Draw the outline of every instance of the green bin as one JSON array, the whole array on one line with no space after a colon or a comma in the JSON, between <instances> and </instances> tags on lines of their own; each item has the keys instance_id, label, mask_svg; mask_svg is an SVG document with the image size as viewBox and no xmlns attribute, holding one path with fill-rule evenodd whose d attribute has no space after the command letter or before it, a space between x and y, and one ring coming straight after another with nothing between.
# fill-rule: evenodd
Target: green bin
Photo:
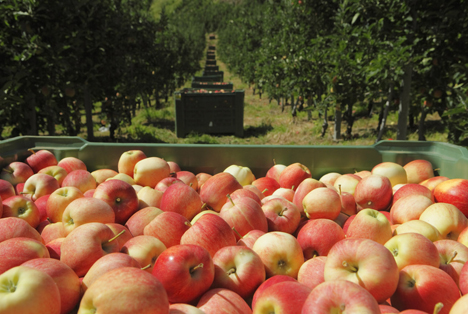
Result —
<instances>
[{"instance_id":1,"label":"green bin","mask_svg":"<svg viewBox=\"0 0 468 314\"><path fill-rule=\"evenodd\" d=\"M75 157L84 161L90 171L105 168L117 170L117 165L121 154L126 151L136 149L144 151L147 156L157 156L169 161L176 161L183 170L191 171L195 173L204 172L212 174L222 171L230 165L235 164L249 167L256 177L264 176L275 159L276 163L288 165L292 163L299 162L307 166L312 172L312 177L318 179L323 175L329 172L350 173L363 170L370 170L377 164L385 161L394 162L403 165L413 160L422 159L430 161L434 167L439 169L437 174L451 178L463 178L468 179L468 149L451 144L436 142L401 141L382 141L374 145L366 146L348 146L344 145L326 146L258 145L220 145L198 144L164 144L142 143L108 143L90 142L78 137L70 137L22 136L0 141L0 167L4 167L9 163L15 161L24 161L31 153L28 149L36 150L47 149L54 153L58 160L67 157Z\"/></svg>"},{"instance_id":2,"label":"green bin","mask_svg":"<svg viewBox=\"0 0 468 314\"><path fill-rule=\"evenodd\" d=\"M217 64L216 60L206 60L205 65L205 66L209 65L213 65L213 66L217 65Z\"/></svg>"},{"instance_id":3,"label":"green bin","mask_svg":"<svg viewBox=\"0 0 468 314\"><path fill-rule=\"evenodd\" d=\"M219 75L212 75L194 76L192 80L192 81L201 82L222 82L223 80L223 75Z\"/></svg>"},{"instance_id":4,"label":"green bin","mask_svg":"<svg viewBox=\"0 0 468 314\"><path fill-rule=\"evenodd\" d=\"M224 72L222 71L206 71L206 70L202 72L202 76L204 77L209 76L218 76L222 79L220 79L221 82L224 81Z\"/></svg>"},{"instance_id":5,"label":"green bin","mask_svg":"<svg viewBox=\"0 0 468 314\"><path fill-rule=\"evenodd\" d=\"M191 86L193 88L215 89L233 90L233 83L221 82L204 82L192 81Z\"/></svg>"},{"instance_id":6,"label":"green bin","mask_svg":"<svg viewBox=\"0 0 468 314\"><path fill-rule=\"evenodd\" d=\"M244 90L238 90L220 93L214 90L208 90L202 93L197 90L187 88L174 93L175 105L176 121L175 125L177 137L184 137L191 132L206 134L233 134L239 137L243 137L244 99Z\"/></svg>"},{"instance_id":7,"label":"green bin","mask_svg":"<svg viewBox=\"0 0 468 314\"><path fill-rule=\"evenodd\" d=\"M219 71L219 66L217 65L205 65L205 66L204 70L207 71Z\"/></svg>"},{"instance_id":8,"label":"green bin","mask_svg":"<svg viewBox=\"0 0 468 314\"><path fill-rule=\"evenodd\" d=\"M206 59L209 60L215 60L216 58L216 56L211 54L210 54L206 56Z\"/></svg>"}]
</instances>

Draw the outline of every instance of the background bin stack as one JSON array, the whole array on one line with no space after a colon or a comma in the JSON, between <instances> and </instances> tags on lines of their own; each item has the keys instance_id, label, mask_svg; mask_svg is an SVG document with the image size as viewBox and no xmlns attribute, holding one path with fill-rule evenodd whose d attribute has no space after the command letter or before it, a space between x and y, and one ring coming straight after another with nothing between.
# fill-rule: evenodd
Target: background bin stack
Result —
<instances>
[{"instance_id":1,"label":"background bin stack","mask_svg":"<svg viewBox=\"0 0 468 314\"><path fill-rule=\"evenodd\" d=\"M219 71L219 67L216 63L215 46L209 45L207 52L205 66L202 76L194 76L192 80L191 88L185 88L174 93L175 105L176 121L175 125L177 137L184 137L191 132L209 134L233 134L239 137L243 137L244 95L244 90L235 90L233 84L224 82L224 71Z\"/></svg>"}]
</instances>

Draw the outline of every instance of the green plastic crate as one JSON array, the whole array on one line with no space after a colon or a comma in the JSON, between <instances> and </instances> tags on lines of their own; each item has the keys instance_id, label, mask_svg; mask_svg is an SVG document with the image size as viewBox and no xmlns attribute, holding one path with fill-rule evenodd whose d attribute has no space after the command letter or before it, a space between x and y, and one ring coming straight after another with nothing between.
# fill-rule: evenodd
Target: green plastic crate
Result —
<instances>
[{"instance_id":1,"label":"green plastic crate","mask_svg":"<svg viewBox=\"0 0 468 314\"><path fill-rule=\"evenodd\" d=\"M195 76L193 77L192 81L199 82L222 82L223 80L223 75L217 74L219 75L213 75Z\"/></svg>"},{"instance_id":2,"label":"green plastic crate","mask_svg":"<svg viewBox=\"0 0 468 314\"><path fill-rule=\"evenodd\" d=\"M214 45L210 45L209 47L208 45L208 50L212 50L212 51L216 50L216 47Z\"/></svg>"},{"instance_id":3,"label":"green plastic crate","mask_svg":"<svg viewBox=\"0 0 468 314\"><path fill-rule=\"evenodd\" d=\"M176 122L175 124L177 137L184 137L191 132L206 134L233 134L239 137L243 137L244 99L244 91L240 90L224 93L218 93L211 91L208 93L201 93L193 92L193 89L185 89L174 94L175 104Z\"/></svg>"},{"instance_id":4,"label":"green plastic crate","mask_svg":"<svg viewBox=\"0 0 468 314\"><path fill-rule=\"evenodd\" d=\"M233 83L216 82L212 82L206 83L208 82L202 82L192 81L191 86L193 88L215 89L232 90L234 89Z\"/></svg>"},{"instance_id":5,"label":"green plastic crate","mask_svg":"<svg viewBox=\"0 0 468 314\"><path fill-rule=\"evenodd\" d=\"M217 57L213 54L208 54L206 57L207 60L215 60L216 58Z\"/></svg>"},{"instance_id":6,"label":"green plastic crate","mask_svg":"<svg viewBox=\"0 0 468 314\"><path fill-rule=\"evenodd\" d=\"M216 60L206 60L205 65L205 66L210 65L217 65L217 64Z\"/></svg>"},{"instance_id":7,"label":"green plastic crate","mask_svg":"<svg viewBox=\"0 0 468 314\"><path fill-rule=\"evenodd\" d=\"M224 81L224 71L210 71L212 70L206 71L206 70L202 72L202 76L204 77L209 76L220 76L221 79L220 80L221 82Z\"/></svg>"},{"instance_id":8,"label":"green plastic crate","mask_svg":"<svg viewBox=\"0 0 468 314\"><path fill-rule=\"evenodd\" d=\"M292 163L299 162L307 166L311 171L314 178L318 179L327 172L352 173L363 170L371 170L376 164L386 161L395 162L403 165L415 159L425 159L431 162L435 168L439 169L437 174L451 178L463 178L468 179L468 149L447 143L431 142L403 141L382 141L374 145L366 146L301 146L279 145L224 145L188 144L110 143L88 142L80 137L60 137L24 136L0 141L0 167L4 167L9 163L15 161L24 161L31 153L28 149L38 150L43 149L51 150L59 160L66 157L76 157L84 161L90 171L105 168L117 170L118 159L123 152L133 149L140 149L148 156L157 156L169 161L175 161L184 169L195 173L202 172L213 174L221 171L233 164L248 166L257 177L264 176L273 163L274 158L276 163L288 165Z\"/></svg>"},{"instance_id":9,"label":"green plastic crate","mask_svg":"<svg viewBox=\"0 0 468 314\"><path fill-rule=\"evenodd\" d=\"M219 71L219 66L217 65L205 65L205 66L204 70L207 71Z\"/></svg>"}]
</instances>

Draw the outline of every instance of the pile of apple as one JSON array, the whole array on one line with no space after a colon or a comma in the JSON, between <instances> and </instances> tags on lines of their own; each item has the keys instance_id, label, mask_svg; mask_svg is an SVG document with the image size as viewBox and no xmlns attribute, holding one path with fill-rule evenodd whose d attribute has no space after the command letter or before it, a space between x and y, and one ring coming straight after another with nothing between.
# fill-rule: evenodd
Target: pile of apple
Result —
<instances>
[{"instance_id":1,"label":"pile of apple","mask_svg":"<svg viewBox=\"0 0 468 314\"><path fill-rule=\"evenodd\" d=\"M214 85L225 85L230 84L232 83L224 82L198 82L198 84L203 85L209 85L207 84ZM209 68L209 65L208 66Z\"/></svg>"},{"instance_id":2,"label":"pile of apple","mask_svg":"<svg viewBox=\"0 0 468 314\"><path fill-rule=\"evenodd\" d=\"M26 160L11 162L0 174L0 313L64 314L69 313L348 313L468 313L468 241L468 180L434 176L432 163L424 160L415 160L403 166L392 162L383 162L368 170L350 174L329 173L316 180L304 164L275 165L262 177L256 178L247 166L231 165L218 174L184 172L176 163L134 149L121 154L117 169L100 169L89 172L84 162L71 156L58 161L51 151L41 150L31 154Z\"/></svg>"},{"instance_id":3,"label":"pile of apple","mask_svg":"<svg viewBox=\"0 0 468 314\"><path fill-rule=\"evenodd\" d=\"M183 93L209 93L207 94L216 93L233 93L236 91L234 90L226 90L222 89L216 90L198 89L187 89L183 91L185 92Z\"/></svg>"}]
</instances>

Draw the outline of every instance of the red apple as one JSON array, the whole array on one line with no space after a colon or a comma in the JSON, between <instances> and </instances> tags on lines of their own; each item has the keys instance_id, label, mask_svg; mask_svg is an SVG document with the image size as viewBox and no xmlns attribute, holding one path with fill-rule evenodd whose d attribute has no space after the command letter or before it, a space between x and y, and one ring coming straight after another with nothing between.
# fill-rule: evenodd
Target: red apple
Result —
<instances>
[{"instance_id":1,"label":"red apple","mask_svg":"<svg viewBox=\"0 0 468 314\"><path fill-rule=\"evenodd\" d=\"M468 260L468 247L456 241L456 240L443 239L434 242L433 244L435 245L438 251L440 257L440 261L439 268L446 272L446 273L450 275L457 285L459 285L459 279L462 268Z\"/></svg>"},{"instance_id":2,"label":"red apple","mask_svg":"<svg viewBox=\"0 0 468 314\"><path fill-rule=\"evenodd\" d=\"M106 227L107 225L112 231L117 238L113 241L116 241L118 245L118 249L121 250L125 243L134 237L128 229L123 225L116 223L106 223Z\"/></svg>"},{"instance_id":3,"label":"red apple","mask_svg":"<svg viewBox=\"0 0 468 314\"><path fill-rule=\"evenodd\" d=\"M362 179L356 186L354 196L358 208L362 208L364 209L369 208L374 209L378 211L387 209L391 203L392 199L392 187L390 181L387 177L379 175L373 174Z\"/></svg>"},{"instance_id":4,"label":"red apple","mask_svg":"<svg viewBox=\"0 0 468 314\"><path fill-rule=\"evenodd\" d=\"M331 189L321 187L323 188L317 188L313 190L306 195L303 200L303 207L307 217L310 219L315 219L324 218L333 220L337 218L341 211L341 201L340 197L338 193Z\"/></svg>"},{"instance_id":5,"label":"red apple","mask_svg":"<svg viewBox=\"0 0 468 314\"><path fill-rule=\"evenodd\" d=\"M279 177L281 173L286 167L286 165L281 164L277 164L275 163L267 172L265 176L273 179L277 182L279 182Z\"/></svg>"},{"instance_id":6,"label":"red apple","mask_svg":"<svg viewBox=\"0 0 468 314\"><path fill-rule=\"evenodd\" d=\"M200 192L201 186L212 176L211 174L203 173L198 173L197 175L196 173L197 183L198 181L197 188L197 192Z\"/></svg>"},{"instance_id":7,"label":"red apple","mask_svg":"<svg viewBox=\"0 0 468 314\"><path fill-rule=\"evenodd\" d=\"M167 161L168 164L170 168L171 172L171 173L175 173L182 170L181 169L180 167L176 162L172 161Z\"/></svg>"},{"instance_id":8,"label":"red apple","mask_svg":"<svg viewBox=\"0 0 468 314\"><path fill-rule=\"evenodd\" d=\"M392 204L393 204L401 198L408 196L417 194L420 195L426 196L428 198L433 202L434 202L434 198L431 191L426 187L422 185L418 184L406 184L403 186L394 193L393 200Z\"/></svg>"},{"instance_id":9,"label":"red apple","mask_svg":"<svg viewBox=\"0 0 468 314\"><path fill-rule=\"evenodd\" d=\"M345 238L345 234L340 226L332 220L326 219L315 219L307 221L297 234L297 239L302 249L304 255L304 259L307 260L311 259L317 256L327 256L331 248L338 242Z\"/></svg>"},{"instance_id":10,"label":"red apple","mask_svg":"<svg viewBox=\"0 0 468 314\"><path fill-rule=\"evenodd\" d=\"M167 293L168 297L170 303L189 303L204 294L210 287L214 279L214 266L213 261L208 251L201 246L188 244L190 245L177 245L169 248L162 252L156 261L152 273L163 285Z\"/></svg>"},{"instance_id":11,"label":"red apple","mask_svg":"<svg viewBox=\"0 0 468 314\"><path fill-rule=\"evenodd\" d=\"M226 202L228 193L229 195L236 190L242 188L242 185L229 173L225 172L221 172L209 178L201 188L200 191L200 195L202 202L207 204L208 207L216 211L216 212L220 212L221 208Z\"/></svg>"},{"instance_id":12,"label":"red apple","mask_svg":"<svg viewBox=\"0 0 468 314\"><path fill-rule=\"evenodd\" d=\"M61 167L66 170L67 174L75 170L87 170L87 167L83 161L75 157L65 157L58 162L57 166Z\"/></svg>"},{"instance_id":13,"label":"red apple","mask_svg":"<svg viewBox=\"0 0 468 314\"><path fill-rule=\"evenodd\" d=\"M97 186L102 183L106 181L106 180L116 176L118 173L117 171L110 169L98 169L92 172L91 173L91 174L94 178L96 182Z\"/></svg>"},{"instance_id":14,"label":"red apple","mask_svg":"<svg viewBox=\"0 0 468 314\"><path fill-rule=\"evenodd\" d=\"M175 173L175 177L194 189L195 190L199 189L198 188L198 181L194 173L193 173L189 171L179 171Z\"/></svg>"},{"instance_id":15,"label":"red apple","mask_svg":"<svg viewBox=\"0 0 468 314\"><path fill-rule=\"evenodd\" d=\"M63 242L65 239L65 237L61 238L58 238L54 240L53 240L47 244L46 245L50 255L50 257L55 259L60 260L61 252L61 246Z\"/></svg>"},{"instance_id":16,"label":"red apple","mask_svg":"<svg viewBox=\"0 0 468 314\"><path fill-rule=\"evenodd\" d=\"M349 174L344 174L336 179L334 185L333 185L337 191L346 192L353 195L354 196L356 185L363 179L355 174L351 174L347 173Z\"/></svg>"},{"instance_id":17,"label":"red apple","mask_svg":"<svg viewBox=\"0 0 468 314\"><path fill-rule=\"evenodd\" d=\"M0 274L1 274L12 268L20 265L27 261L32 259L45 257L46 258L50 257L49 253L46 247L42 242L35 240L31 238L25 238L20 237L16 238L12 238L4 241L0 243L0 256L2 257L0 260Z\"/></svg>"},{"instance_id":18,"label":"red apple","mask_svg":"<svg viewBox=\"0 0 468 314\"><path fill-rule=\"evenodd\" d=\"M314 289L316 286L325 281L324 276L324 271L326 259L326 256L316 256L304 262L299 270L297 279L299 283L301 283L307 286L311 289Z\"/></svg>"},{"instance_id":19,"label":"red apple","mask_svg":"<svg viewBox=\"0 0 468 314\"><path fill-rule=\"evenodd\" d=\"M2 201L3 205L3 211L2 218L11 217L16 217L25 220L31 227L35 228L39 225L40 221L40 213L33 201L30 200L20 195L16 195Z\"/></svg>"},{"instance_id":20,"label":"red apple","mask_svg":"<svg viewBox=\"0 0 468 314\"><path fill-rule=\"evenodd\" d=\"M40 222L42 222L46 220L48 216L47 215L47 208L46 210L48 198L50 197L50 194L42 196L39 198L34 202L39 211L40 215Z\"/></svg>"},{"instance_id":21,"label":"red apple","mask_svg":"<svg viewBox=\"0 0 468 314\"><path fill-rule=\"evenodd\" d=\"M434 177L434 173L432 163L427 160L418 159L407 163L403 167L407 174L407 179L408 183L414 183L419 184L419 183L431 178Z\"/></svg>"},{"instance_id":22,"label":"red apple","mask_svg":"<svg viewBox=\"0 0 468 314\"><path fill-rule=\"evenodd\" d=\"M96 222L105 224L107 223L115 223L115 214L112 208L105 202L97 198L91 198L81 197L71 202L65 209L62 216L62 221L65 232L65 235L67 235L80 226L91 222L96 223Z\"/></svg>"},{"instance_id":23,"label":"red apple","mask_svg":"<svg viewBox=\"0 0 468 314\"><path fill-rule=\"evenodd\" d=\"M162 211L169 212L175 212L179 213L189 220L190 220L199 213L201 212L203 204L199 194L195 190L189 186L185 184L174 184L169 187L162 195L160 207Z\"/></svg>"},{"instance_id":24,"label":"red apple","mask_svg":"<svg viewBox=\"0 0 468 314\"><path fill-rule=\"evenodd\" d=\"M311 173L308 167L300 163L294 163L287 166L280 174L278 181L281 187L296 190L300 183L304 180L312 177Z\"/></svg>"},{"instance_id":25,"label":"red apple","mask_svg":"<svg viewBox=\"0 0 468 314\"><path fill-rule=\"evenodd\" d=\"M164 212L158 208L154 207L146 207L139 210L132 215L127 221L125 225L133 236L144 235L144 228L157 216Z\"/></svg>"},{"instance_id":26,"label":"red apple","mask_svg":"<svg viewBox=\"0 0 468 314\"><path fill-rule=\"evenodd\" d=\"M164 159L157 157L147 157L137 162L134 167L133 176L136 184L143 186L155 187L158 182L165 178L170 176L170 167Z\"/></svg>"},{"instance_id":27,"label":"red apple","mask_svg":"<svg viewBox=\"0 0 468 314\"><path fill-rule=\"evenodd\" d=\"M373 167L372 174L378 174L386 177L390 180L392 187L398 184L407 184L407 177L406 170L400 165L396 163L392 162L382 162Z\"/></svg>"},{"instance_id":28,"label":"red apple","mask_svg":"<svg viewBox=\"0 0 468 314\"><path fill-rule=\"evenodd\" d=\"M162 241L152 236L141 235L132 238L125 243L121 249L121 252L127 254L135 259L138 263L140 268L145 268L145 270L151 273L153 269L155 261L158 257L166 248Z\"/></svg>"},{"instance_id":29,"label":"red apple","mask_svg":"<svg viewBox=\"0 0 468 314\"><path fill-rule=\"evenodd\" d=\"M180 241L183 235L191 226L190 222L186 218L180 214L173 212L163 212L158 215L145 226L143 234L155 237L163 242L167 248L180 244Z\"/></svg>"},{"instance_id":30,"label":"red apple","mask_svg":"<svg viewBox=\"0 0 468 314\"><path fill-rule=\"evenodd\" d=\"M397 227L394 230L394 236L399 234L412 233L416 233L420 234L424 236L432 242L438 241L438 240L442 239L442 235L440 233L437 228L427 222L420 220L411 220L399 225L393 225Z\"/></svg>"},{"instance_id":31,"label":"red apple","mask_svg":"<svg viewBox=\"0 0 468 314\"><path fill-rule=\"evenodd\" d=\"M443 182L449 180L449 178L444 176L438 176L431 178L424 181L420 183L422 185L428 188L429 188L429 190L433 191L438 184Z\"/></svg>"},{"instance_id":32,"label":"red apple","mask_svg":"<svg viewBox=\"0 0 468 314\"><path fill-rule=\"evenodd\" d=\"M254 244L259 237L266 233L266 232L259 230L252 230L250 231L240 239L237 241L237 245L241 246L245 246L250 248L252 249Z\"/></svg>"},{"instance_id":33,"label":"red apple","mask_svg":"<svg viewBox=\"0 0 468 314\"><path fill-rule=\"evenodd\" d=\"M273 194L280 186L278 182L274 179L270 177L261 177L252 182L252 185L256 186L262 193L265 196L269 196Z\"/></svg>"},{"instance_id":34,"label":"red apple","mask_svg":"<svg viewBox=\"0 0 468 314\"><path fill-rule=\"evenodd\" d=\"M16 195L16 192L14 186L9 182L5 180L0 179L0 199L5 200L8 198Z\"/></svg>"},{"instance_id":35,"label":"red apple","mask_svg":"<svg viewBox=\"0 0 468 314\"><path fill-rule=\"evenodd\" d=\"M0 243L4 241L12 238L23 237L30 238L38 241L43 242L42 238L38 231L23 219L16 217L9 217L5 218L0 218Z\"/></svg>"},{"instance_id":36,"label":"red apple","mask_svg":"<svg viewBox=\"0 0 468 314\"><path fill-rule=\"evenodd\" d=\"M60 188L58 181L50 175L41 173L36 173L27 179L24 185L23 190L21 193L24 196L34 201L38 199L39 197L53 193L56 189Z\"/></svg>"},{"instance_id":37,"label":"red apple","mask_svg":"<svg viewBox=\"0 0 468 314\"><path fill-rule=\"evenodd\" d=\"M46 208L48 218L53 222L61 222L62 220L63 213L66 207L73 201L79 198L84 197L83 193L78 188L74 187L63 187L56 190L52 193L47 201Z\"/></svg>"},{"instance_id":38,"label":"red apple","mask_svg":"<svg viewBox=\"0 0 468 314\"><path fill-rule=\"evenodd\" d=\"M138 202L138 208L141 209L147 207L155 207L159 208L162 200L163 192L160 191L152 188L148 186L146 186L142 188L137 192Z\"/></svg>"},{"instance_id":39,"label":"red apple","mask_svg":"<svg viewBox=\"0 0 468 314\"><path fill-rule=\"evenodd\" d=\"M262 294L265 290L271 286L275 285L279 283L287 281L296 282L297 280L287 275L274 275L262 283L256 290L252 299L252 306L250 307L254 308L256 303L256 301Z\"/></svg>"},{"instance_id":40,"label":"red apple","mask_svg":"<svg viewBox=\"0 0 468 314\"><path fill-rule=\"evenodd\" d=\"M50 223L44 227L44 228L41 233L41 236L43 240L44 244L47 244L54 240L58 238L66 237L66 232L64 226L62 222L57 222L55 223Z\"/></svg>"},{"instance_id":41,"label":"red apple","mask_svg":"<svg viewBox=\"0 0 468 314\"><path fill-rule=\"evenodd\" d=\"M62 183L62 187L71 187L69 186L77 187L83 193L91 189L95 189L97 185L95 178L93 177L89 171L85 170L75 170L71 172L70 172L64 179Z\"/></svg>"},{"instance_id":42,"label":"red apple","mask_svg":"<svg viewBox=\"0 0 468 314\"><path fill-rule=\"evenodd\" d=\"M468 216L468 179L450 179L452 180L447 180L439 184L435 187L433 191L434 197L436 202L441 203L446 203L451 204L455 206L466 216Z\"/></svg>"},{"instance_id":43,"label":"red apple","mask_svg":"<svg viewBox=\"0 0 468 314\"><path fill-rule=\"evenodd\" d=\"M468 220L464 214L455 206L451 204L445 203L435 203L435 204L428 206L420 216L419 219L428 223L432 225L437 228L443 238L452 239L457 240L459 235L468 225Z\"/></svg>"},{"instance_id":44,"label":"red apple","mask_svg":"<svg viewBox=\"0 0 468 314\"><path fill-rule=\"evenodd\" d=\"M417 220L427 207L428 207L434 203L431 200L425 196L418 194L403 197L397 200L392 206L390 210L390 220L392 224L401 224L411 220Z\"/></svg>"},{"instance_id":45,"label":"red apple","mask_svg":"<svg viewBox=\"0 0 468 314\"><path fill-rule=\"evenodd\" d=\"M12 162L0 171L0 179L3 180L8 181L11 185L15 186L19 183L25 183L28 178L34 174L34 173L30 166L23 162L15 161L17 162Z\"/></svg>"},{"instance_id":46,"label":"red apple","mask_svg":"<svg viewBox=\"0 0 468 314\"><path fill-rule=\"evenodd\" d=\"M159 181L154 188L154 189L164 193L171 185L179 183L185 184L183 181L175 177L166 177Z\"/></svg>"},{"instance_id":47,"label":"red apple","mask_svg":"<svg viewBox=\"0 0 468 314\"><path fill-rule=\"evenodd\" d=\"M319 179L320 182L332 185L333 186L337 178L343 175L337 172L330 172L325 174Z\"/></svg>"},{"instance_id":48,"label":"red apple","mask_svg":"<svg viewBox=\"0 0 468 314\"><path fill-rule=\"evenodd\" d=\"M196 306L206 314L228 313L233 314L247 314L251 313L251 309L244 299L235 292L228 289L220 288L212 289L203 294Z\"/></svg>"},{"instance_id":49,"label":"red apple","mask_svg":"<svg viewBox=\"0 0 468 314\"><path fill-rule=\"evenodd\" d=\"M126 174L132 177L133 179L135 165L140 161L148 157L146 155L143 151L139 150L130 150L121 154L121 155L118 162L118 172Z\"/></svg>"},{"instance_id":50,"label":"red apple","mask_svg":"<svg viewBox=\"0 0 468 314\"><path fill-rule=\"evenodd\" d=\"M34 173L36 173L43 168L50 166L53 166L58 164L58 162L54 154L51 152L47 150L40 150L36 152L33 151L33 150L29 150L33 153L28 157L26 159L26 163L30 166Z\"/></svg>"},{"instance_id":51,"label":"red apple","mask_svg":"<svg viewBox=\"0 0 468 314\"><path fill-rule=\"evenodd\" d=\"M368 208L362 210L358 212L354 219L347 228L346 235L347 238L365 238L373 240L378 243L384 245L392 236L392 230L389 222L386 216L378 211L373 209Z\"/></svg>"},{"instance_id":52,"label":"red apple","mask_svg":"<svg viewBox=\"0 0 468 314\"><path fill-rule=\"evenodd\" d=\"M311 289L307 286L295 281L287 281L285 282L281 282L267 288L262 293L256 300L255 306L253 308L253 313L302 313L303 306L308 296L311 292Z\"/></svg>"},{"instance_id":53,"label":"red apple","mask_svg":"<svg viewBox=\"0 0 468 314\"><path fill-rule=\"evenodd\" d=\"M256 194L253 190L253 189L246 188L246 186L245 186L241 189L239 189L230 194L228 200L226 200L226 203L236 202L237 199L242 199L240 198L248 197L252 199L260 205L261 205L261 199L258 194ZM252 187L258 191L258 190L255 186L251 185L250 186ZM261 192L258 193L261 194ZM264 196L261 197L264 198Z\"/></svg>"},{"instance_id":54,"label":"red apple","mask_svg":"<svg viewBox=\"0 0 468 314\"><path fill-rule=\"evenodd\" d=\"M268 231L279 231L288 233L293 234L299 225L301 218L301 213L295 204L283 198L274 198L264 203L261 208L263 211L267 221L268 225Z\"/></svg>"}]
</instances>

